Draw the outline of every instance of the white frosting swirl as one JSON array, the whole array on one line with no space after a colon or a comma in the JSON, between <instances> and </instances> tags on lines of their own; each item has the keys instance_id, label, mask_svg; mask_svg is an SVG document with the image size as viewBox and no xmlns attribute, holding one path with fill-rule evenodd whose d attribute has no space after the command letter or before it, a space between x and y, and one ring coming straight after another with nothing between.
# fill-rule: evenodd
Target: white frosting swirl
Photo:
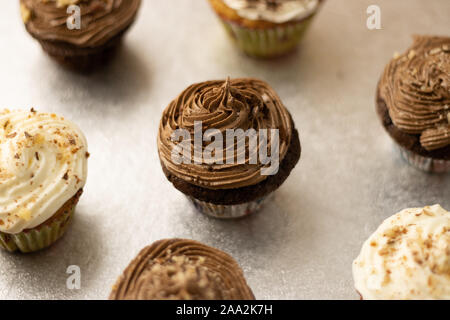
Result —
<instances>
[{"instance_id":1,"label":"white frosting swirl","mask_svg":"<svg viewBox=\"0 0 450 320\"><path fill-rule=\"evenodd\" d=\"M240 17L251 20L262 20L274 23L283 23L296 20L300 20L311 15L316 11L319 4L319 0L271 0L273 1L265 0L223 0L227 6L235 10Z\"/></svg>"},{"instance_id":2,"label":"white frosting swirl","mask_svg":"<svg viewBox=\"0 0 450 320\"><path fill-rule=\"evenodd\" d=\"M418 299L422 300L429 299L450 299L450 213L437 204L431 207L407 209L400 212L384 221L374 234L364 243L360 254L353 264L353 274L356 288L364 300Z\"/></svg>"},{"instance_id":3,"label":"white frosting swirl","mask_svg":"<svg viewBox=\"0 0 450 320\"><path fill-rule=\"evenodd\" d=\"M77 126L61 117L54 114L41 113L33 111L11 111L5 110L0 112L0 231L5 233L16 234L28 229L38 226L50 218L85 185L87 174L87 143L83 134Z\"/></svg>"}]
</instances>

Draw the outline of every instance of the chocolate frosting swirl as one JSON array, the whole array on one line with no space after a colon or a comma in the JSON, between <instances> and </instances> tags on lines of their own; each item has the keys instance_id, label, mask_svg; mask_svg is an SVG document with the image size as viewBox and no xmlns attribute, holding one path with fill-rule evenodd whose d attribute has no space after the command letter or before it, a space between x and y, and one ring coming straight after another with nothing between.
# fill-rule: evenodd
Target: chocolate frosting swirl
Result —
<instances>
[{"instance_id":1,"label":"chocolate frosting swirl","mask_svg":"<svg viewBox=\"0 0 450 320\"><path fill-rule=\"evenodd\" d=\"M405 53L393 59L387 66L380 82L380 95L384 99L389 110L389 114L396 127L409 134L419 134L421 145L428 151L444 148L450 144L450 37L416 36L412 47Z\"/></svg>"},{"instance_id":2,"label":"chocolate frosting swirl","mask_svg":"<svg viewBox=\"0 0 450 320\"><path fill-rule=\"evenodd\" d=\"M130 264L118 280L111 293L109 299L114 300L254 300L254 296L246 282L241 269L232 257L222 251L191 240L169 239L158 241L143 249L139 254Z\"/></svg>"},{"instance_id":3,"label":"chocolate frosting swirl","mask_svg":"<svg viewBox=\"0 0 450 320\"><path fill-rule=\"evenodd\" d=\"M25 20L27 30L35 37L40 40L55 41L59 41L82 47L94 47L103 45L110 39L124 31L134 20L141 1L137 0L72 0L68 1L42 0L20 0L23 7L30 12L29 18ZM80 7L81 13L81 29L76 29L70 30L66 25L68 17L67 8L67 4L76 4Z\"/></svg>"},{"instance_id":4,"label":"chocolate frosting swirl","mask_svg":"<svg viewBox=\"0 0 450 320\"><path fill-rule=\"evenodd\" d=\"M227 164L227 152L223 151L223 164L211 163L194 164L194 121L202 121L203 134L209 129L218 129L225 138L227 129L240 129L244 131L253 128L257 133L259 129L279 129L279 160L282 161L290 144L293 128L293 124L289 113L274 90L266 83L260 80L248 78L221 81L209 81L192 85L184 91L165 109L160 124L158 139L159 154L162 164L174 175L192 184L209 189L233 189L257 184L267 178L259 172L266 166L259 161L255 164L250 164L250 153L256 150L250 150L248 139L246 139L245 152L245 163ZM192 164L180 164L174 163L171 154L177 143L172 140L172 135L176 129L187 129L191 135ZM270 140L266 149L271 150ZM208 145L203 142L203 151ZM262 146L259 142L257 153ZM238 150L236 140L234 150Z\"/></svg>"}]
</instances>

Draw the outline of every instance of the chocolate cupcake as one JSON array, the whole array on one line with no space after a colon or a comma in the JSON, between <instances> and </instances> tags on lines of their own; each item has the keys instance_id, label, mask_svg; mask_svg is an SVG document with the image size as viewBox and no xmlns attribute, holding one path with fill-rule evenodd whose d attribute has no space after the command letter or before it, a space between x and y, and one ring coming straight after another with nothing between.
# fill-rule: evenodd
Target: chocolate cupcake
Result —
<instances>
[{"instance_id":1,"label":"chocolate cupcake","mask_svg":"<svg viewBox=\"0 0 450 320\"><path fill-rule=\"evenodd\" d=\"M0 247L10 251L32 252L48 247L62 236L71 221L77 203L83 191L87 176L87 161L88 155L86 139L78 127L69 121L57 115L37 112L32 109L30 112L5 110L0 112Z\"/></svg>"},{"instance_id":2,"label":"chocolate cupcake","mask_svg":"<svg viewBox=\"0 0 450 320\"><path fill-rule=\"evenodd\" d=\"M258 79L244 78L242 79L209 81L192 85L180 94L164 111L160 124L158 138L158 147L162 168L167 178L174 186L188 197L201 212L214 217L223 218L233 218L245 216L259 209L269 197L286 179L299 160L301 152L299 137L290 114L272 88L266 83Z\"/></svg>"},{"instance_id":3,"label":"chocolate cupcake","mask_svg":"<svg viewBox=\"0 0 450 320\"><path fill-rule=\"evenodd\" d=\"M192 240L171 239L158 241L142 250L124 271L114 286L109 299L114 300L255 300L254 296L247 284L241 269L234 259L224 252Z\"/></svg>"},{"instance_id":4,"label":"chocolate cupcake","mask_svg":"<svg viewBox=\"0 0 450 320\"><path fill-rule=\"evenodd\" d=\"M296 48L319 8L322 0L209 0L211 5L221 20L227 32L241 50L243 50L247 55L263 58L269 58L279 56L287 53Z\"/></svg>"},{"instance_id":5,"label":"chocolate cupcake","mask_svg":"<svg viewBox=\"0 0 450 320\"><path fill-rule=\"evenodd\" d=\"M353 264L353 273L356 289L363 300L410 300L441 299L446 300L450 299L450 213L438 205L421 208L406 209L387 219L364 244L360 254Z\"/></svg>"},{"instance_id":6,"label":"chocolate cupcake","mask_svg":"<svg viewBox=\"0 0 450 320\"><path fill-rule=\"evenodd\" d=\"M378 85L377 94L377 111L386 130L397 144L403 157L412 165L427 172L445 173L450 171L450 38L433 36L415 36L413 46L403 54L397 56L388 64Z\"/></svg>"},{"instance_id":7,"label":"chocolate cupcake","mask_svg":"<svg viewBox=\"0 0 450 320\"><path fill-rule=\"evenodd\" d=\"M23 20L27 30L41 45L44 51L63 65L76 70L85 72L102 65L110 58L120 43L124 34L133 23L140 5L140 0L57 0L20 0ZM70 5L77 5L80 10L80 24L77 26L72 18L75 13L68 9Z\"/></svg>"}]
</instances>

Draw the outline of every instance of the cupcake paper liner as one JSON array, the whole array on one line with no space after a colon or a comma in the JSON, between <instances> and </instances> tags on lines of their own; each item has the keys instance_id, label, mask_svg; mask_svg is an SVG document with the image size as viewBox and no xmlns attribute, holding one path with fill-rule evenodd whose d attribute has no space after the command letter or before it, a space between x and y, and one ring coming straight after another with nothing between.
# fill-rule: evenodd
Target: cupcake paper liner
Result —
<instances>
[{"instance_id":1,"label":"cupcake paper liner","mask_svg":"<svg viewBox=\"0 0 450 320\"><path fill-rule=\"evenodd\" d=\"M204 214L211 217L222 219L232 219L245 217L258 211L266 204L271 197L271 195L269 195L250 202L245 203L236 205L217 205L212 203L201 201L192 197L187 196L187 197L195 207L199 211Z\"/></svg>"},{"instance_id":2,"label":"cupcake paper liner","mask_svg":"<svg viewBox=\"0 0 450 320\"><path fill-rule=\"evenodd\" d=\"M422 156L414 153L400 146L396 145L400 153L404 160L405 160L411 165L423 171L431 173L445 173L450 172L450 160L442 160L434 159Z\"/></svg>"},{"instance_id":3,"label":"cupcake paper liner","mask_svg":"<svg viewBox=\"0 0 450 320\"><path fill-rule=\"evenodd\" d=\"M305 32L313 19L314 15L292 24L281 25L275 28L255 29L247 28L230 21L221 18L223 24L227 32L231 37L240 49L244 51L247 55L262 58L267 58L276 57L287 53L295 49L301 40Z\"/></svg>"},{"instance_id":4,"label":"cupcake paper liner","mask_svg":"<svg viewBox=\"0 0 450 320\"><path fill-rule=\"evenodd\" d=\"M75 204L73 207L62 214L49 223L45 223L35 228L23 231L17 234L9 234L0 232L0 247L10 252L19 251L23 253L28 253L41 250L51 245L59 239L63 235L72 219L75 209Z\"/></svg>"}]
</instances>

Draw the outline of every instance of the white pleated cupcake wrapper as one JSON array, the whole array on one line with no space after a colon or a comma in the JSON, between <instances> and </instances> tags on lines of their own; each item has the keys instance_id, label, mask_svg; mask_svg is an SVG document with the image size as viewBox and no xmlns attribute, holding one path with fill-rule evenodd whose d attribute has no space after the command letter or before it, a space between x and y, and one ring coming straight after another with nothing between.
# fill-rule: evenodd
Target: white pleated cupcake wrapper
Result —
<instances>
[{"instance_id":1,"label":"white pleated cupcake wrapper","mask_svg":"<svg viewBox=\"0 0 450 320\"><path fill-rule=\"evenodd\" d=\"M312 20L313 16L310 17L296 23L280 26L275 28L263 29L253 29L244 27L232 22L221 19L223 24L228 33L240 48L248 55L259 57L273 57L285 54L293 50L299 43Z\"/></svg>"},{"instance_id":2,"label":"white pleated cupcake wrapper","mask_svg":"<svg viewBox=\"0 0 450 320\"><path fill-rule=\"evenodd\" d=\"M59 218L54 220L50 225L44 225L37 228L24 231L18 234L8 234L0 232L0 247L11 252L19 251L23 253L28 253L41 250L51 245L59 239L65 232L71 220L74 213L75 206L73 207L70 213L64 213Z\"/></svg>"},{"instance_id":3,"label":"white pleated cupcake wrapper","mask_svg":"<svg viewBox=\"0 0 450 320\"><path fill-rule=\"evenodd\" d=\"M218 205L198 200L192 197L187 197L198 211L202 213L211 217L222 219L228 219L241 218L249 215L254 213L258 211L268 202L271 197L271 195L249 202L236 205Z\"/></svg>"},{"instance_id":4,"label":"white pleated cupcake wrapper","mask_svg":"<svg viewBox=\"0 0 450 320\"><path fill-rule=\"evenodd\" d=\"M404 160L405 160L411 165L423 171L431 173L445 173L450 172L450 161L446 160L439 160L426 157L416 154L400 146L396 145L400 153Z\"/></svg>"}]
</instances>

